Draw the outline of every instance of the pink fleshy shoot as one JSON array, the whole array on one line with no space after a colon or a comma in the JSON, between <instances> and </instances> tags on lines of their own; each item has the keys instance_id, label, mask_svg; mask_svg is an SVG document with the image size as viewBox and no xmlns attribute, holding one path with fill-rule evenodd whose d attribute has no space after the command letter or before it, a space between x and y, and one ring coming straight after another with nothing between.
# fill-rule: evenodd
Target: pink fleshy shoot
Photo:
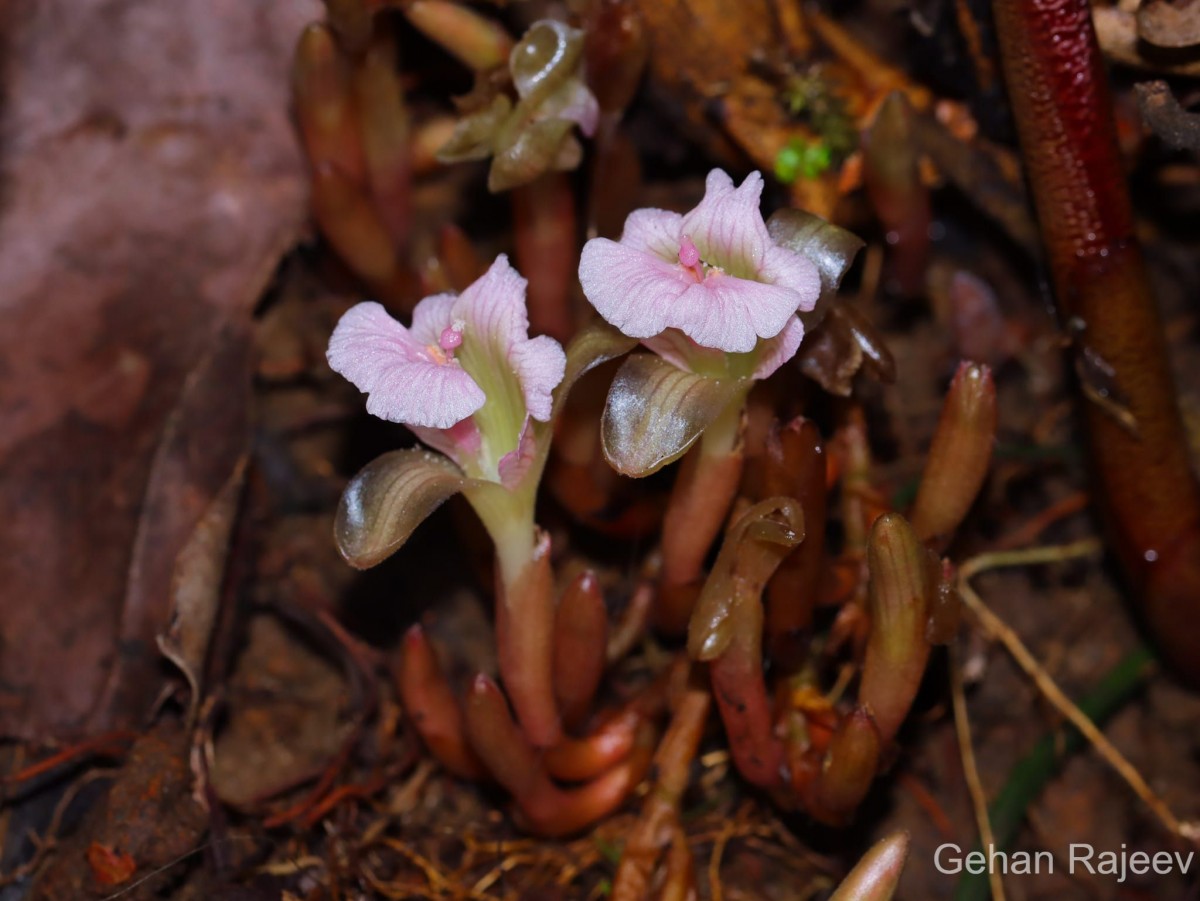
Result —
<instances>
[{"instance_id":1,"label":"pink fleshy shoot","mask_svg":"<svg viewBox=\"0 0 1200 901\"><path fill-rule=\"evenodd\" d=\"M620 242L600 238L589 241L584 248L578 273L586 296L603 318L631 337L652 339L673 328L700 347L732 353L757 351L779 366L778 351L789 349L793 355L804 332L795 312L812 310L821 289L817 268L803 255L773 243L758 207L764 182L758 172L750 174L738 188L724 171L714 169L707 178L705 197L695 209L683 215L659 209L636 210L627 218ZM773 348L761 347L758 342L778 339Z\"/></svg>"}]
</instances>

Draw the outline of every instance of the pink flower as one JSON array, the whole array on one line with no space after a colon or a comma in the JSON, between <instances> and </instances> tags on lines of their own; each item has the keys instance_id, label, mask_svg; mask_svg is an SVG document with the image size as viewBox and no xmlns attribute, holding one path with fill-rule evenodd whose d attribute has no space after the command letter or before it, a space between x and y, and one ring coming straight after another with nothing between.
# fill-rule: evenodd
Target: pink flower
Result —
<instances>
[{"instance_id":1,"label":"pink flower","mask_svg":"<svg viewBox=\"0 0 1200 901\"><path fill-rule=\"evenodd\" d=\"M705 198L686 215L657 209L636 210L627 218L620 242L593 238L584 248L578 273L586 296L603 318L629 336L638 338L672 362L690 369L693 358L703 361L704 349L729 353L755 352L753 377L764 377L796 353L804 332L795 312L812 310L821 289L817 268L804 256L773 243L758 208L763 185L760 173L751 173L737 189L728 174L716 168L707 177Z\"/></svg>"},{"instance_id":2,"label":"pink flower","mask_svg":"<svg viewBox=\"0 0 1200 901\"><path fill-rule=\"evenodd\" d=\"M391 317L378 302L359 303L343 315L332 335L327 354L331 367L368 394L367 411L378 417L411 426L424 442L449 454L473 475L497 479L502 458L516 452L529 418L548 422L552 406L552 392L564 376L565 354L556 340L545 336L529 338L525 296L526 283L502 254L482 277L458 295L442 294L424 298L415 308L409 329Z\"/></svg>"}]
</instances>

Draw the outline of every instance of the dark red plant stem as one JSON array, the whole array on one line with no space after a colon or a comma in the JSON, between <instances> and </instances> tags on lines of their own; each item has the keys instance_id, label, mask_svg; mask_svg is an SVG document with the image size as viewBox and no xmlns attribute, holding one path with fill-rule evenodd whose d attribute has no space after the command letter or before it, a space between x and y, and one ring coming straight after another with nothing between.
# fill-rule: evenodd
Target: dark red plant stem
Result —
<instances>
[{"instance_id":1,"label":"dark red plant stem","mask_svg":"<svg viewBox=\"0 0 1200 901\"><path fill-rule=\"evenodd\" d=\"M1136 433L1095 402L1084 406L1100 505L1113 535L1115 549L1141 602L1141 612L1169 664L1189 682L1200 683L1200 528L1200 490L1192 473L1159 316L1135 236L1131 204L1117 143L1109 90L1087 0L996 0L994 11L1006 79L1063 320L1082 327L1082 344L1115 370L1116 397L1136 422Z\"/></svg>"},{"instance_id":2,"label":"dark red plant stem","mask_svg":"<svg viewBox=\"0 0 1200 901\"><path fill-rule=\"evenodd\" d=\"M597 99L601 112L593 143L593 162L587 209L587 237L618 237L625 217L633 208L641 180L640 163L632 142L618 128L624 110L632 101L645 67L649 46L645 28L635 3L630 0L591 0L586 19L584 53L587 82Z\"/></svg>"},{"instance_id":3,"label":"dark red plant stem","mask_svg":"<svg viewBox=\"0 0 1200 901\"><path fill-rule=\"evenodd\" d=\"M484 764L494 777L514 798L519 805L545 784L549 786L549 780L540 763L539 755L529 743L509 711L508 703L498 685L488 677L481 674L475 677L464 701L466 730L471 742Z\"/></svg>"},{"instance_id":4,"label":"dark red plant stem","mask_svg":"<svg viewBox=\"0 0 1200 901\"><path fill-rule=\"evenodd\" d=\"M561 739L561 722L553 688L553 652L555 601L548 536L541 532L537 548L516 577L506 584L501 568L497 568L496 638L499 669L505 687L525 734L534 745L541 748L551 747Z\"/></svg>"},{"instance_id":5,"label":"dark red plant stem","mask_svg":"<svg viewBox=\"0 0 1200 901\"><path fill-rule=\"evenodd\" d=\"M512 794L525 824L532 832L549 837L559 837L576 832L612 813L630 794L645 775L651 761L654 739L653 730L645 725L639 729L632 749L625 759L599 777L578 788L564 791L552 782L537 752L513 719L499 687L484 675L474 679L466 701L466 725L472 744L496 779Z\"/></svg>"},{"instance_id":6,"label":"dark red plant stem","mask_svg":"<svg viewBox=\"0 0 1200 901\"><path fill-rule=\"evenodd\" d=\"M487 268L482 261L466 233L454 223L447 223L439 230L437 260L449 289L458 292L463 291L483 274Z\"/></svg>"},{"instance_id":7,"label":"dark red plant stem","mask_svg":"<svg viewBox=\"0 0 1200 901\"><path fill-rule=\"evenodd\" d=\"M763 496L792 496L803 506L806 537L783 561L768 584L766 595L766 633L769 653L773 663L786 671L792 671L803 662L806 648L802 633L810 624L823 571L825 543L824 538L827 507L826 456L819 430L812 422L798 418L782 427L774 422L765 442Z\"/></svg>"},{"instance_id":8,"label":"dark red plant stem","mask_svg":"<svg viewBox=\"0 0 1200 901\"><path fill-rule=\"evenodd\" d=\"M563 172L548 172L530 183L515 188L512 193L517 266L528 278L528 308L531 332L538 334L547 334L565 343L574 335L575 327L569 301L569 290L576 276L578 260L575 202L569 177Z\"/></svg>"},{"instance_id":9,"label":"dark red plant stem","mask_svg":"<svg viewBox=\"0 0 1200 901\"><path fill-rule=\"evenodd\" d=\"M486 775L484 768L468 744L461 710L450 686L441 670L429 640L420 625L413 625L405 635L402 660L396 670L396 682L402 703L412 725L432 755L450 773L467 779L479 779Z\"/></svg>"},{"instance_id":10,"label":"dark red plant stem","mask_svg":"<svg viewBox=\"0 0 1200 901\"><path fill-rule=\"evenodd\" d=\"M863 174L868 195L887 233L887 240L890 246L888 267L894 287L907 297L923 294L930 247L929 229L931 218L929 191L920 179L916 141L913 137L912 110L902 92L894 91L884 101L865 140Z\"/></svg>"},{"instance_id":11,"label":"dark red plant stem","mask_svg":"<svg viewBox=\"0 0 1200 901\"><path fill-rule=\"evenodd\" d=\"M591 734L583 738L565 738L556 746L546 751L543 758L546 768L554 778L569 782L577 782L593 779L627 758L634 746L639 725L643 719L635 709L626 709L611 716L600 724Z\"/></svg>"},{"instance_id":12,"label":"dark red plant stem","mask_svg":"<svg viewBox=\"0 0 1200 901\"><path fill-rule=\"evenodd\" d=\"M607 612L595 573L588 569L579 575L565 590L556 611L553 642L553 687L559 710L567 727L573 728L581 724L588 713L594 696L605 671L608 633Z\"/></svg>"},{"instance_id":13,"label":"dark red plant stem","mask_svg":"<svg viewBox=\"0 0 1200 901\"><path fill-rule=\"evenodd\" d=\"M609 632L606 654L607 661L610 665L615 663L631 652L647 631L655 601L655 588L651 581L643 581L635 588L625 609Z\"/></svg>"},{"instance_id":14,"label":"dark red plant stem","mask_svg":"<svg viewBox=\"0 0 1200 901\"><path fill-rule=\"evenodd\" d=\"M366 180L378 214L399 250L406 248L411 225L411 139L408 114L399 73L396 68L396 44L388 31L381 29L373 38L362 59L358 61L353 77L354 98L361 127L361 140L366 169Z\"/></svg>"},{"instance_id":15,"label":"dark red plant stem","mask_svg":"<svg viewBox=\"0 0 1200 901\"><path fill-rule=\"evenodd\" d=\"M771 704L766 690L762 659L762 606L757 597L735 600L732 616L734 634L725 652L709 665L713 692L726 732L733 760L739 772L749 782L763 788L772 788L781 785L786 768L783 743L774 735Z\"/></svg>"}]
</instances>

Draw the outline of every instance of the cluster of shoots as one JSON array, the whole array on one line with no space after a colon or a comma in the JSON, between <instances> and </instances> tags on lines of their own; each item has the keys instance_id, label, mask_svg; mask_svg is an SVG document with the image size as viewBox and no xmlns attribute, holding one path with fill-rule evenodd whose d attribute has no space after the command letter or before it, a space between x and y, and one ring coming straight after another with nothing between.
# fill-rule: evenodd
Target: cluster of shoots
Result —
<instances>
[{"instance_id":1,"label":"cluster of shoots","mask_svg":"<svg viewBox=\"0 0 1200 901\"><path fill-rule=\"evenodd\" d=\"M409 305L360 303L345 313L329 341L329 364L365 393L368 413L407 426L423 446L386 452L351 479L337 512L335 540L354 567L372 567L400 547L433 510L457 493L471 506L494 543L496 671L453 686L420 625L406 634L397 686L410 723L432 755L453 775L501 785L522 828L548 837L576 833L623 806L650 772L656 783L625 849L613 897L684 890L694 877L680 818L688 773L716 710L736 772L778 804L839 826L848 822L889 759L935 646L957 630L957 606L941 556L984 482L995 431L995 392L988 368L964 362L951 384L916 499L908 513L890 509L872 483L871 458L861 410L853 400L839 400L830 438L770 386L801 371L843 386L860 366L883 374L893 365L868 328L838 302L838 285L862 243L841 229L795 209L761 216L762 177L753 172L738 184L719 168L708 175L704 198L688 212L638 208L627 217L618 238L542 247L536 265L568 270L588 303L590 321L550 316L560 329L540 327L526 278L502 254L479 276ZM631 97L645 52L631 5L608 0L581 23L538 22L514 42L491 21L457 4L427 0L401 6L411 23L479 73L479 87L448 136L442 159L489 159L489 187L502 191L580 162L578 135L610 129ZM296 104L313 174L317 221L331 243L374 291L396 288L409 210L401 195L415 144L404 123L393 45L349 2L333 6L331 24L312 26L298 50ZM547 491L588 527L659 536L656 548L623 596L606 596L595 572L563 576L564 549L538 525L539 496ZM614 667L645 640L660 642L656 674L635 688L613 682ZM679 461L665 508L646 502L620 514L631 483ZM867 888L893 885L907 844L899 837L875 850L863 866ZM583 375L605 362L599 396L570 391Z\"/></svg>"}]
</instances>

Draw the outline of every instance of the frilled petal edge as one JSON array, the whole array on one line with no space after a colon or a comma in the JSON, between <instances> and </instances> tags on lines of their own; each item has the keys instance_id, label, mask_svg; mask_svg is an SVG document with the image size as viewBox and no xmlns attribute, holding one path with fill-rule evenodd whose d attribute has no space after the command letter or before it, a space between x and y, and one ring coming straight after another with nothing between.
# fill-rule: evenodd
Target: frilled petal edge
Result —
<instances>
[{"instance_id":1,"label":"frilled petal edge","mask_svg":"<svg viewBox=\"0 0 1200 901\"><path fill-rule=\"evenodd\" d=\"M519 342L510 351L509 358L521 386L528 415L539 421L549 421L552 409L552 392L562 380L565 374L566 356L560 344L549 336L539 336L532 339Z\"/></svg>"},{"instance_id":2,"label":"frilled petal edge","mask_svg":"<svg viewBox=\"0 0 1200 901\"><path fill-rule=\"evenodd\" d=\"M799 298L796 309L805 312L812 311L821 292L820 273L816 266L804 255L783 247L772 244L766 250L758 271L758 276L762 281L793 290Z\"/></svg>"},{"instance_id":3,"label":"frilled petal edge","mask_svg":"<svg viewBox=\"0 0 1200 901\"><path fill-rule=\"evenodd\" d=\"M798 317L793 316L778 335L762 341L758 348L759 358L752 378L765 379L794 357L801 345L805 333L803 325Z\"/></svg>"}]
</instances>

